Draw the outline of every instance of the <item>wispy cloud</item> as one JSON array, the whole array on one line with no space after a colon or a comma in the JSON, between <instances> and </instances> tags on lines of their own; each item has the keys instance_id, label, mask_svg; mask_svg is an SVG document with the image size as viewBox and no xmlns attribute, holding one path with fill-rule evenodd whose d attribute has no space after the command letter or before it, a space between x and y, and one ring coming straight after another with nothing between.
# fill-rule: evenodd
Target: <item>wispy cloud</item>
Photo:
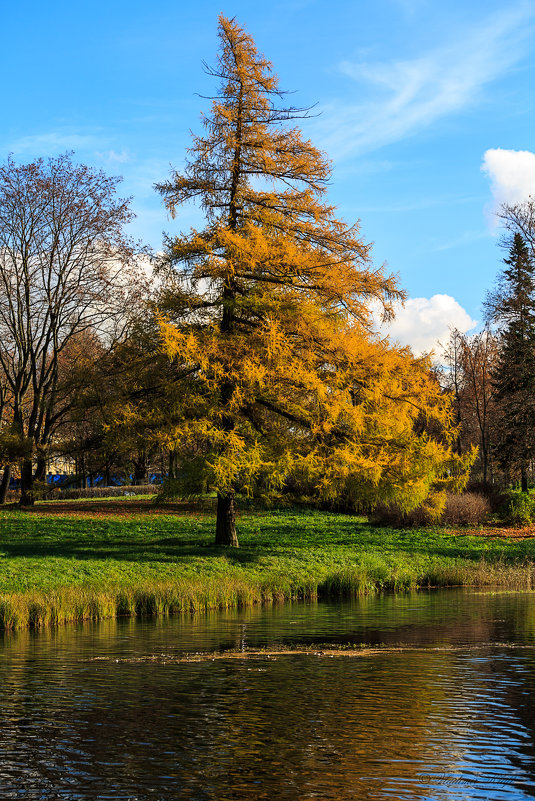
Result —
<instances>
[{"instance_id":1,"label":"wispy cloud","mask_svg":"<svg viewBox=\"0 0 535 801\"><path fill-rule=\"evenodd\" d=\"M391 214L404 213L408 213L439 207L455 206L471 204L480 201L480 197L449 194L445 195L426 196L397 203L386 203L378 205L361 205L354 210L361 214L368 213L387 213Z\"/></svg>"},{"instance_id":2,"label":"wispy cloud","mask_svg":"<svg viewBox=\"0 0 535 801\"><path fill-rule=\"evenodd\" d=\"M80 133L69 131L49 131L23 137L9 143L8 150L16 155L54 155L67 151L85 151L103 145L102 137L97 133Z\"/></svg>"},{"instance_id":3,"label":"wispy cloud","mask_svg":"<svg viewBox=\"0 0 535 801\"><path fill-rule=\"evenodd\" d=\"M486 230L467 230L460 235L449 240L438 244L429 248L430 252L439 252L457 248L461 248L472 243L489 239L489 232Z\"/></svg>"},{"instance_id":4,"label":"wispy cloud","mask_svg":"<svg viewBox=\"0 0 535 801\"><path fill-rule=\"evenodd\" d=\"M319 124L323 129L323 146L338 159L346 155L373 151L380 147L409 137L423 130L445 116L457 113L468 107L480 98L485 87L515 66L527 50L527 43L533 29L533 9L528 6L520 6L497 14L468 30L456 31L453 39L414 59L374 63L366 62L357 63L345 62L340 65L342 71L360 85L360 90L372 89L369 101L349 105L338 101L324 109L323 119Z\"/></svg>"},{"instance_id":5,"label":"wispy cloud","mask_svg":"<svg viewBox=\"0 0 535 801\"><path fill-rule=\"evenodd\" d=\"M427 4L427 0L393 0L394 4L395 5L401 8L404 13L408 16L413 16L417 13L421 11Z\"/></svg>"},{"instance_id":6,"label":"wispy cloud","mask_svg":"<svg viewBox=\"0 0 535 801\"><path fill-rule=\"evenodd\" d=\"M130 161L130 157L128 153L124 150L117 152L112 149L104 152L97 152L96 156L103 161L109 164L121 163L125 163Z\"/></svg>"}]
</instances>

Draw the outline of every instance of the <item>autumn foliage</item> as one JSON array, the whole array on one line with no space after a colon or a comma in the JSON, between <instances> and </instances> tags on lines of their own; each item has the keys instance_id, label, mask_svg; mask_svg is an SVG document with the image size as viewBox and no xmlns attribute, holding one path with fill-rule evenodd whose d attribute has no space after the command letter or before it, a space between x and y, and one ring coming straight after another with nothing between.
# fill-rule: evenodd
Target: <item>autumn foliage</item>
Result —
<instances>
[{"instance_id":1,"label":"autumn foliage","mask_svg":"<svg viewBox=\"0 0 535 801\"><path fill-rule=\"evenodd\" d=\"M357 226L347 227L324 198L331 168L324 155L305 139L293 121L307 116L306 109L280 106L284 98L269 62L258 53L251 37L234 21L220 17L219 30L221 47L216 67L208 72L219 80L219 89L203 122L204 135L194 137L184 175L176 172L158 188L173 217L184 203L196 200L205 214L205 227L168 239L165 264L169 281L160 306L162 349L185 379L165 436L179 445L196 447L195 472L218 492L217 542L237 545L234 522L234 493L281 493L297 482L327 500L341 494L370 501L395 500L408 508L420 504L437 484L463 482L468 461L455 456L450 448L453 434L449 404L430 372L428 363L390 345L372 333L371 305L379 303L387 317L393 300L403 297L395 279L371 263L370 246L363 241Z\"/></svg>"}]
</instances>

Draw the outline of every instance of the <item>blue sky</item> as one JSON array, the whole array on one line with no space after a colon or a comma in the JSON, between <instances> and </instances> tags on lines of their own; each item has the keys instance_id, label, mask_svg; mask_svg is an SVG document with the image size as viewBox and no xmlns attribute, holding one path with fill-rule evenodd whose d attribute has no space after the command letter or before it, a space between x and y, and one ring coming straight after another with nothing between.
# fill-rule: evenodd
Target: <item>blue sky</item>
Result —
<instances>
[{"instance_id":1,"label":"blue sky","mask_svg":"<svg viewBox=\"0 0 535 801\"><path fill-rule=\"evenodd\" d=\"M258 5L240 0L213 2L95 0L91 3L31 0L3 7L4 38L0 56L3 71L4 119L0 134L2 158L10 152L21 162L74 149L78 160L124 177L123 194L134 196L133 207L138 216L131 232L158 250L164 230L174 232L194 221L191 210L169 222L152 185L168 176L169 164L181 168L191 129L199 130L199 111L207 105L197 94L210 94L214 87L202 69L201 60L213 61L217 48L217 15L235 16L253 36L260 50L272 61L283 88L297 91L291 102L316 106L321 115L303 124L306 135L327 152L335 164L330 197L347 223L360 218L364 239L374 242L375 261L388 263L412 298L394 326L393 335L419 349L430 346L451 322L465 328L482 318L480 305L500 268L499 232L492 213L499 202L523 199L535 186L535 4L412 0L376 0L373 6L348 0L289 0Z\"/></svg>"}]
</instances>

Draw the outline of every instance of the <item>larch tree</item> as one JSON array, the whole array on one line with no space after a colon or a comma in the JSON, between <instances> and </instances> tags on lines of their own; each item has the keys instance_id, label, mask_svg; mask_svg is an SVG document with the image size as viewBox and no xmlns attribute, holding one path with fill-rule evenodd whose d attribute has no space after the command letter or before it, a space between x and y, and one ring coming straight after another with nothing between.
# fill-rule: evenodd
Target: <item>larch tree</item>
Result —
<instances>
[{"instance_id":1,"label":"larch tree","mask_svg":"<svg viewBox=\"0 0 535 801\"><path fill-rule=\"evenodd\" d=\"M505 469L520 476L522 490L528 492L528 468L535 455L535 265L533 254L518 229L513 235L508 256L504 261L506 266L500 278L496 292L489 294L486 305L489 321L498 326L500 334L499 354L493 376L496 399L499 405L498 435L496 444L500 462Z\"/></svg>"},{"instance_id":2,"label":"larch tree","mask_svg":"<svg viewBox=\"0 0 535 801\"><path fill-rule=\"evenodd\" d=\"M362 240L357 226L347 227L324 198L331 170L324 155L303 137L293 120L308 116L307 110L282 105L285 99L269 62L258 52L251 37L233 20L219 17L220 51L215 68L205 68L220 84L204 122L204 135L194 136L184 174L174 171L168 181L157 186L172 217L183 203L198 201L206 217L205 227L166 240L170 300L161 306L162 348L183 375L189 375L179 399L181 414L171 436L183 447L194 442L197 456L194 466L199 478L218 491L216 543L236 546L235 492L277 491L298 479L311 484L318 496L328 498L343 490L371 499L403 497L407 505L420 503L439 474L453 473L450 413L431 384L423 363L373 337L370 307L378 302L388 318L392 302L403 296L394 278L372 264L369 245ZM416 433L415 419L433 415L441 420L439 439Z\"/></svg>"}]
</instances>

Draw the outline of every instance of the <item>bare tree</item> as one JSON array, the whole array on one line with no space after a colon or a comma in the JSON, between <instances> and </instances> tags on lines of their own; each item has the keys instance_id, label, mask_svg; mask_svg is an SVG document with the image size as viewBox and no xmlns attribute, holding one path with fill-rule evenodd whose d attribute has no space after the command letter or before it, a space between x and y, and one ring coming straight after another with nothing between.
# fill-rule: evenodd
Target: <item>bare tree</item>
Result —
<instances>
[{"instance_id":1,"label":"bare tree","mask_svg":"<svg viewBox=\"0 0 535 801\"><path fill-rule=\"evenodd\" d=\"M503 204L498 212L498 216L507 233L501 243L502 247L509 249L513 243L513 238L515 234L520 234L526 246L530 252L531 257L535 259L535 198L530 195L527 200L514 204Z\"/></svg>"},{"instance_id":2,"label":"bare tree","mask_svg":"<svg viewBox=\"0 0 535 801\"><path fill-rule=\"evenodd\" d=\"M66 409L58 395L59 357L74 336L91 329L109 338L117 335L117 322L124 322L127 282L124 277L133 256L133 245L124 233L124 226L132 217L128 200L116 198L118 179L73 163L70 153L46 161L40 159L31 164L19 165L11 157L0 169L0 368L11 399L13 429L20 438L31 445L31 453L21 463L22 504L34 503L34 479L44 480L46 468L46 452L56 424Z\"/></svg>"},{"instance_id":3,"label":"bare tree","mask_svg":"<svg viewBox=\"0 0 535 801\"><path fill-rule=\"evenodd\" d=\"M449 341L443 353L443 368L441 382L444 388L451 393L453 402L452 407L457 427L455 446L458 453L465 453L476 444L478 448L478 459L475 470L480 469L481 480L485 486L493 481L493 451L497 422L497 402L494 396L493 372L498 362L499 346L498 338L487 328L483 332L470 336L462 333L456 329L451 330Z\"/></svg>"},{"instance_id":4,"label":"bare tree","mask_svg":"<svg viewBox=\"0 0 535 801\"><path fill-rule=\"evenodd\" d=\"M9 402L10 398L8 384L5 376L0 372L0 470L2 470L2 476L0 480L0 505L5 503L11 476L11 467L8 449L10 431L9 427L10 415L10 406Z\"/></svg>"},{"instance_id":5,"label":"bare tree","mask_svg":"<svg viewBox=\"0 0 535 801\"><path fill-rule=\"evenodd\" d=\"M453 400L453 411L457 428L454 446L457 453L461 454L463 450L462 443L463 407L462 402L465 378L463 370L462 359L464 336L457 328L453 328L450 332L450 338L443 352L443 356L444 370L441 383L452 394Z\"/></svg>"},{"instance_id":6,"label":"bare tree","mask_svg":"<svg viewBox=\"0 0 535 801\"><path fill-rule=\"evenodd\" d=\"M461 361L464 378L463 404L464 408L463 421L464 433L471 442L478 445L482 480L485 486L493 480L493 449L497 423L497 404L494 390L493 373L498 362L499 352L498 340L487 327L483 332L469 337L463 335Z\"/></svg>"}]
</instances>

